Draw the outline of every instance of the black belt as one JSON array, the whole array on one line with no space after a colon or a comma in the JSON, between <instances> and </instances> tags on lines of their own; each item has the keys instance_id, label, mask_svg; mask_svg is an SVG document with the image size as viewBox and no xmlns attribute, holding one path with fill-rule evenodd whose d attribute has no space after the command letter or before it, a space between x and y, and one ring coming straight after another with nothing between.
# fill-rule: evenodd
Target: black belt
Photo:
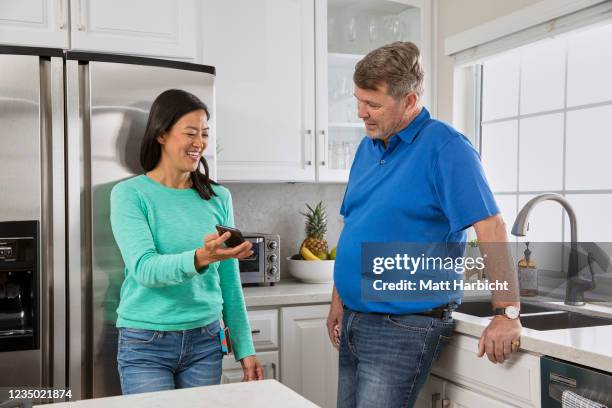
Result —
<instances>
[{"instance_id":1,"label":"black belt","mask_svg":"<svg viewBox=\"0 0 612 408\"><path fill-rule=\"evenodd\" d=\"M419 315L446 320L451 319L453 310L458 306L454 304L448 304L436 308L421 312L415 313L409 313L415 315ZM343 309L347 311L356 312L349 309L343 304ZM388 315L385 313L378 313L374 312L373 314Z\"/></svg>"},{"instance_id":2,"label":"black belt","mask_svg":"<svg viewBox=\"0 0 612 408\"><path fill-rule=\"evenodd\" d=\"M413 314L418 315L419 315L446 320L450 319L452 316L453 309L447 306L445 307L439 308L435 308L427 311L416 313Z\"/></svg>"}]
</instances>

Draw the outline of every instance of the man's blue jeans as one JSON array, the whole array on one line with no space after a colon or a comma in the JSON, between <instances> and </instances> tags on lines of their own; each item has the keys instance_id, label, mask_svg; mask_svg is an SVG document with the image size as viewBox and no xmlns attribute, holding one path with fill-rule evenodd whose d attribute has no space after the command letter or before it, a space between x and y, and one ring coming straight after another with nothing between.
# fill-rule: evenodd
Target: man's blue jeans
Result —
<instances>
[{"instance_id":1,"label":"man's blue jeans","mask_svg":"<svg viewBox=\"0 0 612 408\"><path fill-rule=\"evenodd\" d=\"M199 386L219 384L221 376L222 354L219 333L221 324L217 321L206 326L196 329L181 331L160 331L120 328L117 360L121 386L123 394L130 394Z\"/></svg>"},{"instance_id":2,"label":"man's blue jeans","mask_svg":"<svg viewBox=\"0 0 612 408\"><path fill-rule=\"evenodd\" d=\"M453 318L447 320L419 315L392 315L359 313L345 308L342 325L339 359L338 408L377 408L412 407L421 388L427 380L432 364L438 357L445 344L449 341L453 331Z\"/></svg>"}]
</instances>

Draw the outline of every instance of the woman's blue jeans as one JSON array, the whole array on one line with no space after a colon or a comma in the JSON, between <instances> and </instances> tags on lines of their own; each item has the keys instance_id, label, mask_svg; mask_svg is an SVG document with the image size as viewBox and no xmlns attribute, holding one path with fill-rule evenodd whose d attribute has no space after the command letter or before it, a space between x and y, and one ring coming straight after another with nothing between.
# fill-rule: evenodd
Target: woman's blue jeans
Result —
<instances>
[{"instance_id":1,"label":"woman's blue jeans","mask_svg":"<svg viewBox=\"0 0 612 408\"><path fill-rule=\"evenodd\" d=\"M441 351L450 339L453 329L452 317L446 320L419 315L392 315L361 313L345 309L343 317L339 357L338 408L379 408L412 407L420 390L429 375L433 361L437 359Z\"/></svg>"},{"instance_id":2,"label":"woman's blue jeans","mask_svg":"<svg viewBox=\"0 0 612 408\"><path fill-rule=\"evenodd\" d=\"M180 331L158 331L123 328L119 328L118 351L117 357L122 393L129 394L219 384L221 376L222 354L219 333L221 329L219 320L206 326L196 329Z\"/></svg>"}]
</instances>

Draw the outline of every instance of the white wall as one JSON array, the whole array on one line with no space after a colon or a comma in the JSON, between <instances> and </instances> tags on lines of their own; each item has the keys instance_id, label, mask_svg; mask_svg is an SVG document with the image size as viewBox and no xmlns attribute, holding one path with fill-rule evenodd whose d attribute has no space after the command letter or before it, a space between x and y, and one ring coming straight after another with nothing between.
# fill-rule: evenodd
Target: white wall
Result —
<instances>
[{"instance_id":1,"label":"white wall","mask_svg":"<svg viewBox=\"0 0 612 408\"><path fill-rule=\"evenodd\" d=\"M452 123L453 80L454 60L444 54L444 41L448 36L453 35L508 14L536 3L540 0L433 0L438 2L438 18L435 49L436 57L434 62L437 66L437 118Z\"/></svg>"}]
</instances>

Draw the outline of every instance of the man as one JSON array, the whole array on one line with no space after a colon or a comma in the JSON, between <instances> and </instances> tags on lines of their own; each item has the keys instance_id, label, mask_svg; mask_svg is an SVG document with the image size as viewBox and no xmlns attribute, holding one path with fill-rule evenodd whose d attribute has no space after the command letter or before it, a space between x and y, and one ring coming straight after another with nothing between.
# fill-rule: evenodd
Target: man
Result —
<instances>
[{"instance_id":1,"label":"man","mask_svg":"<svg viewBox=\"0 0 612 408\"><path fill-rule=\"evenodd\" d=\"M418 48L411 42L397 42L372 51L358 63L353 77L359 117L364 121L367 137L363 139L357 150L340 212L344 217L344 227L339 241L334 278L335 284L327 323L330 339L339 352L338 407L408 407L413 405L434 361L452 334L453 328L451 299L460 300L461 292L451 292L445 303L415 298L407 302L385 301L368 302L361 297L361 244L365 242L466 242L466 228L475 227L481 251L485 255L488 278L511 280L511 295L493 292L492 306L496 315L480 337L478 356L486 355L493 363L501 363L517 350L521 326L517 312L520 306L516 294L516 278L511 258L505 249L493 244L507 242L505 226L484 175L477 153L466 138L447 124L433 119L421 104L424 74Z\"/></svg>"}]
</instances>

